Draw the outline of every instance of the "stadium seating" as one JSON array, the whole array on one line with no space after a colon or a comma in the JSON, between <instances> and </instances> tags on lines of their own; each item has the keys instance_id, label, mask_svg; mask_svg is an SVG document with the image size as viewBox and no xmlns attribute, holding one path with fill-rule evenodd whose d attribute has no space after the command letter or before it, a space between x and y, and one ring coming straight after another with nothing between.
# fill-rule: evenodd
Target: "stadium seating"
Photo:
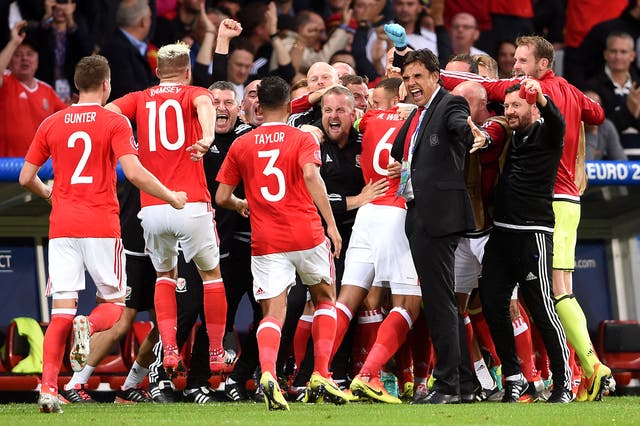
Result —
<instances>
[{"instance_id":1,"label":"stadium seating","mask_svg":"<svg viewBox=\"0 0 640 426\"><path fill-rule=\"evenodd\" d=\"M640 321L631 321L608 320L602 322L599 327L598 340L598 352L603 363L610 367L619 388L632 387L636 388L640 387Z\"/></svg>"}]
</instances>

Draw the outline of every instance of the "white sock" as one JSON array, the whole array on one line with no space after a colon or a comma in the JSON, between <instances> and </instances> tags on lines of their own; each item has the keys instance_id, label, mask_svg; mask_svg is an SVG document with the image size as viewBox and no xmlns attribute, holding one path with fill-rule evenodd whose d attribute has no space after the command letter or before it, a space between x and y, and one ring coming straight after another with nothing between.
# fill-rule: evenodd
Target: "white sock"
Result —
<instances>
[{"instance_id":1,"label":"white sock","mask_svg":"<svg viewBox=\"0 0 640 426\"><path fill-rule=\"evenodd\" d=\"M129 372L127 377L122 387L123 390L135 388L139 385L149 372L149 369L141 366L136 360Z\"/></svg>"},{"instance_id":2,"label":"white sock","mask_svg":"<svg viewBox=\"0 0 640 426\"><path fill-rule=\"evenodd\" d=\"M74 388L76 384L82 385L87 384L90 377L95 369L95 367L90 365L86 364L84 368L80 372L75 372L70 380L64 387L65 390L69 390Z\"/></svg>"},{"instance_id":3,"label":"white sock","mask_svg":"<svg viewBox=\"0 0 640 426\"><path fill-rule=\"evenodd\" d=\"M477 377L483 389L493 389L496 385L483 358L478 361L474 361L474 369Z\"/></svg>"},{"instance_id":4,"label":"white sock","mask_svg":"<svg viewBox=\"0 0 640 426\"><path fill-rule=\"evenodd\" d=\"M421 384L426 385L427 382L427 378L425 377L414 377L414 387L416 387Z\"/></svg>"},{"instance_id":5,"label":"white sock","mask_svg":"<svg viewBox=\"0 0 640 426\"><path fill-rule=\"evenodd\" d=\"M505 381L519 381L526 380L521 372L520 374L516 375L507 376L505 379Z\"/></svg>"}]
</instances>

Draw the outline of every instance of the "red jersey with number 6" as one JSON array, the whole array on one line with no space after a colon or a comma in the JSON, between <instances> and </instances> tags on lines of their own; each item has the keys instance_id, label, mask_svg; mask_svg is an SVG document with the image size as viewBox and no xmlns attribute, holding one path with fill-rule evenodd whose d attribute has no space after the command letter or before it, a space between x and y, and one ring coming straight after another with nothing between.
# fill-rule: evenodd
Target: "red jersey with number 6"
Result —
<instances>
[{"instance_id":1,"label":"red jersey with number 6","mask_svg":"<svg viewBox=\"0 0 640 426\"><path fill-rule=\"evenodd\" d=\"M396 136L405 121L398 116L398 108L394 107L388 110L368 110L361 119L359 129L362 134L362 149L360 162L365 182L367 183L371 180L374 182L387 177L387 167L392 160L390 156L390 151ZM372 204L393 206L405 208L405 198L396 196L401 178L388 179L389 186L385 194L371 202Z\"/></svg>"},{"instance_id":2,"label":"red jersey with number 6","mask_svg":"<svg viewBox=\"0 0 640 426\"><path fill-rule=\"evenodd\" d=\"M320 146L310 134L282 123L266 123L235 140L232 144L217 176L218 182L234 186L243 180L250 213L252 254L256 256L310 249L322 243L326 239L319 214L305 184L302 167L309 162L321 166Z\"/></svg>"},{"instance_id":3,"label":"red jersey with number 6","mask_svg":"<svg viewBox=\"0 0 640 426\"><path fill-rule=\"evenodd\" d=\"M75 104L70 107L54 114L45 119L38 129L25 158L27 162L41 167L51 156L55 175L50 222L49 238L116 238L120 236L119 207L116 192L116 164L119 157L129 154L137 155L137 149L129 121L121 115L108 110L97 104Z\"/></svg>"},{"instance_id":4,"label":"red jersey with number 6","mask_svg":"<svg viewBox=\"0 0 640 426\"><path fill-rule=\"evenodd\" d=\"M175 191L185 191L188 195L188 202L210 202L211 198L208 190L202 161L195 162L190 159L190 153L185 150L202 137L202 130L198 121L197 112L194 102L196 98L203 95L211 97L211 93L203 88L179 84L161 83L160 85L126 95L112 102L130 119L136 122L139 145L140 162L167 187ZM141 207L167 203L164 201L141 192Z\"/></svg>"}]
</instances>

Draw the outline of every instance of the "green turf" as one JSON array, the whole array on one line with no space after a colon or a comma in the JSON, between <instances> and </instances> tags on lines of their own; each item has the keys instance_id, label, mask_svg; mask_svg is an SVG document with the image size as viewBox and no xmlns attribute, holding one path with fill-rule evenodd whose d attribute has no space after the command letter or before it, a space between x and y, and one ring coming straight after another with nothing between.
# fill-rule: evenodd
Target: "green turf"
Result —
<instances>
[{"instance_id":1,"label":"green turf","mask_svg":"<svg viewBox=\"0 0 640 426\"><path fill-rule=\"evenodd\" d=\"M154 404L120 405L111 404L63 405L64 414L40 414L35 404L12 404L0 405L0 425L80 425L84 426L105 425L113 426L142 424L147 425L215 425L219 424L278 425L294 424L299 426L318 425L386 425L439 424L446 425L483 424L517 426L554 425L640 425L640 397L610 397L599 403L575 403L559 405L541 403L531 404L511 404L489 403L466 405L436 406L388 405L364 403L352 403L345 406L337 406L326 404L291 404L291 412L268 412L263 404L241 403L219 403L207 405L187 404L183 403L166 405Z\"/></svg>"}]
</instances>

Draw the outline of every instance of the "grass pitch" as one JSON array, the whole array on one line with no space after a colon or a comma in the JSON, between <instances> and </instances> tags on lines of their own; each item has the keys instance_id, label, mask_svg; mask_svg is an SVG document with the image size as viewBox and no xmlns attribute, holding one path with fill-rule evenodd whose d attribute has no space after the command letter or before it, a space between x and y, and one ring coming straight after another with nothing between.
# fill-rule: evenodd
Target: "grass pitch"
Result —
<instances>
[{"instance_id":1,"label":"grass pitch","mask_svg":"<svg viewBox=\"0 0 640 426\"><path fill-rule=\"evenodd\" d=\"M640 425L640 397L608 397L604 402L562 404L511 404L489 403L441 406L390 405L366 403L351 403L344 406L293 403L289 412L268 412L264 404L242 403L219 403L204 405L181 403L161 405L155 404L119 405L108 403L63 406L64 414L40 414L36 404L0 404L0 425L13 426L30 425L79 425L83 426L106 425L216 425L220 424L241 425L295 425L299 426L322 425L413 425L417 424L450 425L547 425Z\"/></svg>"}]
</instances>

